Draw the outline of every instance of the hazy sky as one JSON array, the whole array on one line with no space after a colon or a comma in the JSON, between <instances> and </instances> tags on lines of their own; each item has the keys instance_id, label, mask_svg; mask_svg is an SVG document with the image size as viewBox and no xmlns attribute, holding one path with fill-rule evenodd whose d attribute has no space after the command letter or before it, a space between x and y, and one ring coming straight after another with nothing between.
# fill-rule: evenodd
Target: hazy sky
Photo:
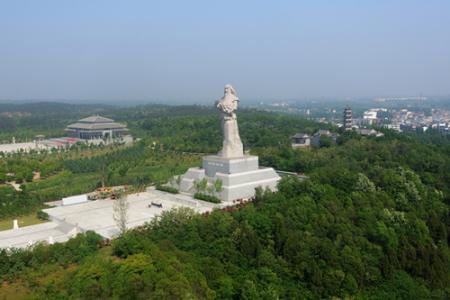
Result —
<instances>
[{"instance_id":1,"label":"hazy sky","mask_svg":"<svg viewBox=\"0 0 450 300\"><path fill-rule=\"evenodd\" d=\"M301 99L307 97L348 97L418 95L450 95L450 1L421 0L313 1L232 1L184 1L42 0L0 0L0 99L67 99L181 101L212 101L221 96L224 83L232 83L236 88L242 101L264 99Z\"/></svg>"}]
</instances>

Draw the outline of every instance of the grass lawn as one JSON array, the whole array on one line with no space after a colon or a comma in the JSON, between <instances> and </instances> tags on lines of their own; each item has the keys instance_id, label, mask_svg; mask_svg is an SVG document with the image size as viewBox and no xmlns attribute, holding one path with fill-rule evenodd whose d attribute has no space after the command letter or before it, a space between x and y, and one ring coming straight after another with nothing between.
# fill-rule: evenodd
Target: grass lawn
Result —
<instances>
[{"instance_id":1,"label":"grass lawn","mask_svg":"<svg viewBox=\"0 0 450 300\"><path fill-rule=\"evenodd\" d=\"M30 213L32 214L17 217L4 219L0 220L0 231L5 230L12 229L13 225L13 220L17 218L19 225L19 227L21 227L48 222L37 218L36 213L36 212Z\"/></svg>"},{"instance_id":2,"label":"grass lawn","mask_svg":"<svg viewBox=\"0 0 450 300\"><path fill-rule=\"evenodd\" d=\"M29 295L30 291L25 286L23 282L21 282L9 283L5 281L2 283L0 283L0 299L10 300L17 299L21 299Z\"/></svg>"}]
</instances>

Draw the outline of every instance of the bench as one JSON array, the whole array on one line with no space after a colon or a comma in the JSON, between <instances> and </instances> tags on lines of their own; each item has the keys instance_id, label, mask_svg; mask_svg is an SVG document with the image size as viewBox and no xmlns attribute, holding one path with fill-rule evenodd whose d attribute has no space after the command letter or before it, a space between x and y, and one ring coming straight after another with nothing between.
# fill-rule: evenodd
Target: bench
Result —
<instances>
[{"instance_id":1,"label":"bench","mask_svg":"<svg viewBox=\"0 0 450 300\"><path fill-rule=\"evenodd\" d=\"M162 208L163 207L162 203L153 202L152 200L151 204L148 205L148 207L156 206L157 207Z\"/></svg>"}]
</instances>

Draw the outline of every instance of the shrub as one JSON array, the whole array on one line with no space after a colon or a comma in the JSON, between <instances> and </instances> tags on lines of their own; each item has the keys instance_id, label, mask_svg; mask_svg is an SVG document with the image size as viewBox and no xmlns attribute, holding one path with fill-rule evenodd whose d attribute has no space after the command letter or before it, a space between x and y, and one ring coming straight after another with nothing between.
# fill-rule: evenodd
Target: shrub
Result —
<instances>
[{"instance_id":1,"label":"shrub","mask_svg":"<svg viewBox=\"0 0 450 300\"><path fill-rule=\"evenodd\" d=\"M218 197L206 194L200 193L195 193L194 196L195 199L201 200L213 203L220 203L221 201Z\"/></svg>"},{"instance_id":2,"label":"shrub","mask_svg":"<svg viewBox=\"0 0 450 300\"><path fill-rule=\"evenodd\" d=\"M152 242L148 239L144 238L139 232L133 231L129 231L124 234L118 238L112 241L112 250L113 254L119 257L124 258L128 257L130 255L137 253L143 252L153 248Z\"/></svg>"},{"instance_id":3,"label":"shrub","mask_svg":"<svg viewBox=\"0 0 450 300\"><path fill-rule=\"evenodd\" d=\"M169 193L176 194L179 192L178 189L174 188L174 187L159 185L157 185L156 188L157 190L164 191Z\"/></svg>"},{"instance_id":4,"label":"shrub","mask_svg":"<svg viewBox=\"0 0 450 300\"><path fill-rule=\"evenodd\" d=\"M42 220L49 220L49 215L45 212L41 210L40 209L37 213L37 217Z\"/></svg>"}]
</instances>

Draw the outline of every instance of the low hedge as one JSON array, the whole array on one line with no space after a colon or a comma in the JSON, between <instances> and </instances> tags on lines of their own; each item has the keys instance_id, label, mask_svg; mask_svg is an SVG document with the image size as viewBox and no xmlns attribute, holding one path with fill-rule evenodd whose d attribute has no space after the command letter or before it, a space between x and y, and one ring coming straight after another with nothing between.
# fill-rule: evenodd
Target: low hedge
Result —
<instances>
[{"instance_id":1,"label":"low hedge","mask_svg":"<svg viewBox=\"0 0 450 300\"><path fill-rule=\"evenodd\" d=\"M40 209L37 213L37 217L42 220L49 220L49 215L45 212L41 210Z\"/></svg>"},{"instance_id":2,"label":"low hedge","mask_svg":"<svg viewBox=\"0 0 450 300\"><path fill-rule=\"evenodd\" d=\"M219 198L211 195L200 193L195 193L194 196L195 199L201 200L213 203L219 203L222 201Z\"/></svg>"},{"instance_id":3,"label":"low hedge","mask_svg":"<svg viewBox=\"0 0 450 300\"><path fill-rule=\"evenodd\" d=\"M178 194L179 190L175 188L170 186L157 185L159 186L156 186L156 189L162 191L174 194Z\"/></svg>"}]
</instances>

